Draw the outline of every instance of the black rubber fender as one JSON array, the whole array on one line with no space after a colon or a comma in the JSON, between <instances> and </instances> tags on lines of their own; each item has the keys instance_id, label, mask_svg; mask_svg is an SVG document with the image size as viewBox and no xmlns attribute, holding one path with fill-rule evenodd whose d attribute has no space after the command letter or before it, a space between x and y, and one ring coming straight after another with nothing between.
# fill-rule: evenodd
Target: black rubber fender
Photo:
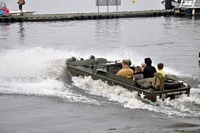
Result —
<instances>
[{"instance_id":1,"label":"black rubber fender","mask_svg":"<svg viewBox=\"0 0 200 133\"><path fill-rule=\"evenodd\" d=\"M76 16L75 15L74 20L79 20L79 18L80 17Z\"/></svg>"},{"instance_id":2,"label":"black rubber fender","mask_svg":"<svg viewBox=\"0 0 200 133\"><path fill-rule=\"evenodd\" d=\"M153 16L154 17L158 16L157 15L154 11Z\"/></svg>"},{"instance_id":3,"label":"black rubber fender","mask_svg":"<svg viewBox=\"0 0 200 133\"><path fill-rule=\"evenodd\" d=\"M102 15L99 15L99 19L102 19L103 18Z\"/></svg>"},{"instance_id":4,"label":"black rubber fender","mask_svg":"<svg viewBox=\"0 0 200 133\"><path fill-rule=\"evenodd\" d=\"M119 18L118 14L117 16L116 14L115 18Z\"/></svg>"},{"instance_id":5,"label":"black rubber fender","mask_svg":"<svg viewBox=\"0 0 200 133\"><path fill-rule=\"evenodd\" d=\"M9 22L9 18L5 17L3 19L2 17L2 22L8 23Z\"/></svg>"},{"instance_id":6,"label":"black rubber fender","mask_svg":"<svg viewBox=\"0 0 200 133\"><path fill-rule=\"evenodd\" d=\"M97 19L99 18L95 15L94 14L93 19Z\"/></svg>"},{"instance_id":7,"label":"black rubber fender","mask_svg":"<svg viewBox=\"0 0 200 133\"><path fill-rule=\"evenodd\" d=\"M161 12L159 12L158 11L157 16L161 16Z\"/></svg>"},{"instance_id":8,"label":"black rubber fender","mask_svg":"<svg viewBox=\"0 0 200 133\"><path fill-rule=\"evenodd\" d=\"M89 19L92 19L92 17L90 16L86 17Z\"/></svg>"},{"instance_id":9,"label":"black rubber fender","mask_svg":"<svg viewBox=\"0 0 200 133\"><path fill-rule=\"evenodd\" d=\"M106 15L105 18L108 19L111 17L108 15Z\"/></svg>"},{"instance_id":10,"label":"black rubber fender","mask_svg":"<svg viewBox=\"0 0 200 133\"><path fill-rule=\"evenodd\" d=\"M86 18L82 15L78 18L80 18L80 20L84 20Z\"/></svg>"},{"instance_id":11,"label":"black rubber fender","mask_svg":"<svg viewBox=\"0 0 200 133\"><path fill-rule=\"evenodd\" d=\"M10 22L15 22L17 20L14 18L10 18Z\"/></svg>"},{"instance_id":12,"label":"black rubber fender","mask_svg":"<svg viewBox=\"0 0 200 133\"><path fill-rule=\"evenodd\" d=\"M23 22L23 19L22 18L18 18L17 21L18 22Z\"/></svg>"}]
</instances>

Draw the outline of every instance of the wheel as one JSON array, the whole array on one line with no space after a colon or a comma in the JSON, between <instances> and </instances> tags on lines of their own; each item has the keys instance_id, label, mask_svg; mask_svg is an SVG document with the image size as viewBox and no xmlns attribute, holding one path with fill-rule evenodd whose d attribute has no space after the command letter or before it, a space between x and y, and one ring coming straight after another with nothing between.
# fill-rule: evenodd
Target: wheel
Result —
<instances>
[{"instance_id":1,"label":"wheel","mask_svg":"<svg viewBox=\"0 0 200 133\"><path fill-rule=\"evenodd\" d=\"M156 99L156 95L151 95L151 102L155 102L157 98Z\"/></svg>"}]
</instances>

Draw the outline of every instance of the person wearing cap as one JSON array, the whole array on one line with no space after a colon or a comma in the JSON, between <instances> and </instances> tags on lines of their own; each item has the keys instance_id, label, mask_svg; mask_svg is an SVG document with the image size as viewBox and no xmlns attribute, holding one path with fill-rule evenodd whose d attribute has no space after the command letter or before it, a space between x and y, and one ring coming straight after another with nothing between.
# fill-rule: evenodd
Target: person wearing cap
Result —
<instances>
[{"instance_id":1,"label":"person wearing cap","mask_svg":"<svg viewBox=\"0 0 200 133\"><path fill-rule=\"evenodd\" d=\"M149 58L145 58L144 61L146 64L146 66L143 70L144 79L145 78L150 78L154 76L154 73L156 73L156 68L155 67L150 64L152 64L152 60Z\"/></svg>"},{"instance_id":2,"label":"person wearing cap","mask_svg":"<svg viewBox=\"0 0 200 133\"><path fill-rule=\"evenodd\" d=\"M123 60L122 63L122 69L119 70L116 75L121 76L126 78L131 79L133 78L134 72L130 67L131 63L132 62L128 59L129 60Z\"/></svg>"}]
</instances>

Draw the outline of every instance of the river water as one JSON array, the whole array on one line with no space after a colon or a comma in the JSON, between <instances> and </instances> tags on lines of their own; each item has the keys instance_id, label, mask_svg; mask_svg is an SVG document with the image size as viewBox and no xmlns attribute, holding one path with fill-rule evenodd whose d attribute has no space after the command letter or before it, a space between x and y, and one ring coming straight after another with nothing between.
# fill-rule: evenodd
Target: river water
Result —
<instances>
[{"instance_id":1,"label":"river water","mask_svg":"<svg viewBox=\"0 0 200 133\"><path fill-rule=\"evenodd\" d=\"M200 116L200 79L200 68L198 55L200 51L199 37L200 19L196 17L172 17L129 18L77 21L49 22L29 23L31 22L17 23L0 23L0 93L3 95L24 95L29 97L36 96L36 97L61 99L68 103L78 103L82 106L86 106L91 105L100 108L100 110L105 109L103 105L107 105L116 106L122 111L128 109L128 113L138 110L142 111L153 112L158 118L164 114L166 118L171 117L181 118L181 121L192 117L194 124ZM155 103L145 102L138 97L136 92L130 92L119 86L111 86L101 81L97 81L93 80L89 77L74 77L71 79L65 75L65 60L71 56L87 58L91 55L98 57L104 57L110 60L120 60L129 58L134 65L140 65L146 57L152 58L154 67L159 62L165 63L164 72L171 74L175 74L181 80L192 86L190 97L183 95L176 99L171 101L168 99L164 101L159 100ZM46 1L27 1L24 8L35 10L37 14L44 13L95 12L96 12L95 2L75 0L70 2L62 0L57 3L53 3ZM159 1L153 1L151 4L146 1L138 1L134 4L129 1L123 1L122 5L119 9L122 11L130 10L161 9L163 8ZM5 1L10 9L15 9L15 5L9 0ZM117 120L123 122L123 119ZM155 132L156 128L151 130ZM60 4L59 8L55 9ZM88 107L89 110L93 107ZM6 102L5 100L1 105Z\"/></svg>"}]
</instances>

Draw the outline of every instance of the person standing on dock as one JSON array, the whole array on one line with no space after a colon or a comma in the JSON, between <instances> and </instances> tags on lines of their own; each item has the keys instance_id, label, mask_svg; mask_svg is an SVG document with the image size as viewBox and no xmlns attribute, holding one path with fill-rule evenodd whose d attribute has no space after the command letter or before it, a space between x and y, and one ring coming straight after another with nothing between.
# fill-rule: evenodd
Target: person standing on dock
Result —
<instances>
[{"instance_id":1,"label":"person standing on dock","mask_svg":"<svg viewBox=\"0 0 200 133\"><path fill-rule=\"evenodd\" d=\"M25 0L18 0L19 8L20 12L20 16L21 14L23 17L23 12L22 8L25 3Z\"/></svg>"}]
</instances>

